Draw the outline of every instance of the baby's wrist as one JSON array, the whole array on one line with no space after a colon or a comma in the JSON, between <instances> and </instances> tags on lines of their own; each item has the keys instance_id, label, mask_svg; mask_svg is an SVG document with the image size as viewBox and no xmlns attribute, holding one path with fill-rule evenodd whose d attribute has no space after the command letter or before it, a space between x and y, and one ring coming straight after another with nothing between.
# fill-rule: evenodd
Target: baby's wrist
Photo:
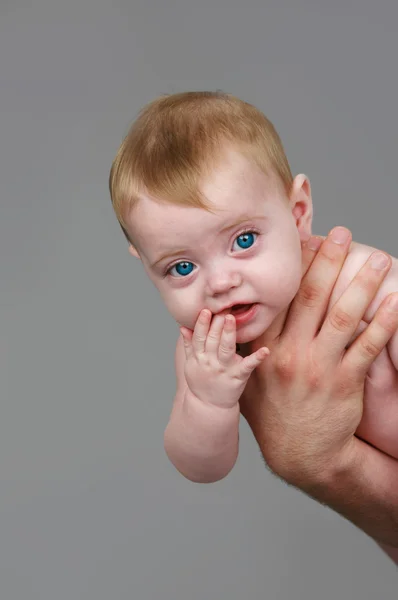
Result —
<instances>
[{"instance_id":1,"label":"baby's wrist","mask_svg":"<svg viewBox=\"0 0 398 600\"><path fill-rule=\"evenodd\" d=\"M184 400L184 404L191 405L209 413L219 413L221 414L231 412L229 413L233 413L240 412L239 399L235 401L229 399L227 403L223 403L213 402L211 399L202 397L201 399L193 393L189 388L186 389Z\"/></svg>"}]
</instances>

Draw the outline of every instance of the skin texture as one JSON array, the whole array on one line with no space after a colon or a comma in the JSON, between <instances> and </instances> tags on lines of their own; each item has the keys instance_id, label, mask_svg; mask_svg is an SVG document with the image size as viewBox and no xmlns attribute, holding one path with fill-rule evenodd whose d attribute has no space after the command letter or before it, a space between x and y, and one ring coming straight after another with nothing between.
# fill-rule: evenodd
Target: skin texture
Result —
<instances>
[{"instance_id":1,"label":"skin texture","mask_svg":"<svg viewBox=\"0 0 398 600\"><path fill-rule=\"evenodd\" d=\"M272 323L278 313L290 303L298 289L301 277L301 261L300 242L310 237L312 206L309 184L306 176L297 176L290 198L276 177L265 175L237 153L230 153L211 178L204 181L201 191L216 207L215 214L197 208L176 206L159 202L143 194L134 212L132 223L132 235L137 247L130 246L130 252L141 259L145 271L158 290L168 310L178 324L193 331L201 310L205 308L215 315L232 303L259 302L261 306L257 320L237 332L238 343L254 340ZM250 248L242 249L236 241L242 230L256 230L255 240ZM184 261L195 267L188 275L180 276L174 267L166 278L164 270ZM154 267L150 268L164 253L185 249ZM224 229L248 214L244 222L220 233Z\"/></svg>"},{"instance_id":2,"label":"skin texture","mask_svg":"<svg viewBox=\"0 0 398 600\"><path fill-rule=\"evenodd\" d=\"M215 212L166 204L144 194L135 209L130 231L135 242L129 253L140 258L145 270L181 329L176 351L177 390L165 436L165 449L177 469L192 481L211 482L226 476L237 459L240 408L252 428L267 463L276 474L334 508L384 543L395 544L395 534L390 534L394 520L383 499L388 498L388 506L398 506L398 493L391 482L392 473L396 481L397 432L397 338L385 298L398 289L396 260L365 246L352 243L349 231L336 227L320 252L322 269L310 269L301 283L310 249L301 247L311 235L312 203L309 181L303 174L296 177L289 196L275 177L261 173L237 153L230 152L211 177L203 182L202 191L215 207ZM222 349L226 340L240 343L243 356L234 358L235 364L251 356L252 369L243 393L236 391L236 375L220 369ZM236 329L234 336L226 337L221 321L232 304L254 302L259 306L254 319ZM222 372L224 382L215 398L200 383ZM199 316L205 307L213 317L206 331L198 329ZM356 497L364 502L374 517L362 522L363 508L354 502ZM304 410L291 413L298 390L303 397ZM243 232L251 234L254 243L245 249L239 245ZM265 346L271 353L255 365L253 355ZM370 268L369 256L385 259L385 267ZM388 515L380 529L376 509ZM309 344L309 333L320 330L316 343ZM364 281L373 282L373 296L364 290ZM351 344L342 369L341 353ZM281 334L287 325L290 336L287 343ZM386 415L373 426L372 415ZM159 259L165 252L174 254L160 263ZM341 259L337 271L334 256L337 251ZM246 222L231 225L246 214ZM357 275L365 263L366 275ZM341 400L338 411L332 399ZM343 496L337 494L337 488L345 490ZM320 392L324 403L315 400ZM357 488L352 495L353 480Z\"/></svg>"},{"instance_id":3,"label":"skin texture","mask_svg":"<svg viewBox=\"0 0 398 600\"><path fill-rule=\"evenodd\" d=\"M355 434L363 409L363 394L370 367L398 328L397 293L393 294L382 302L369 326L349 345L365 310L385 282L390 263L385 270L374 270L369 259L324 320L324 315L331 291L347 256L348 245L334 245L329 238L318 241L319 250L303 249L303 269L308 269L286 319L274 324L264 337L272 353L251 379L241 400L241 410L253 431L265 460L274 473L320 502L331 507L379 542L382 549L398 564L398 462L360 439ZM383 395L387 384L381 380L379 393Z\"/></svg>"}]
</instances>

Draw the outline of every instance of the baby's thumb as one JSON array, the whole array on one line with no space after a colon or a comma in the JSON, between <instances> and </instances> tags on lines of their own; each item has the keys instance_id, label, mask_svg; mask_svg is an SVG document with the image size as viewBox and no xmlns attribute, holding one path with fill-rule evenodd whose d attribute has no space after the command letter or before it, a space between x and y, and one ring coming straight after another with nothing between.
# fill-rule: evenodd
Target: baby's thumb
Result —
<instances>
[{"instance_id":1,"label":"baby's thumb","mask_svg":"<svg viewBox=\"0 0 398 600\"><path fill-rule=\"evenodd\" d=\"M241 367L243 374L248 375L258 366L262 363L266 356L270 355L270 350L266 347L262 347L252 354L244 358L241 364Z\"/></svg>"}]
</instances>

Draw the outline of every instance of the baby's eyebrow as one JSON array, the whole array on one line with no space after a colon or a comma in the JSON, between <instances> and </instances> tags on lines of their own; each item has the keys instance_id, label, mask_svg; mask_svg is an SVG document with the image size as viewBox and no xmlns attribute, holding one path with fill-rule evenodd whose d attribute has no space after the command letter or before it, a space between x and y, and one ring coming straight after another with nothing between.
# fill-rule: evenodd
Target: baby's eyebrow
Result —
<instances>
[{"instance_id":1,"label":"baby's eyebrow","mask_svg":"<svg viewBox=\"0 0 398 600\"><path fill-rule=\"evenodd\" d=\"M223 228L219 233L222 234L229 230L234 228L246 222L254 220L265 219L264 215L254 215L247 214L243 215L234 222L231 224Z\"/></svg>"},{"instance_id":2,"label":"baby's eyebrow","mask_svg":"<svg viewBox=\"0 0 398 600\"><path fill-rule=\"evenodd\" d=\"M151 268L154 268L160 263L164 260L168 258L172 258L174 256L180 255L184 254L187 250L186 248L182 248L170 252L163 255L155 262L151 264Z\"/></svg>"},{"instance_id":3,"label":"baby's eyebrow","mask_svg":"<svg viewBox=\"0 0 398 600\"><path fill-rule=\"evenodd\" d=\"M217 235L221 235L230 230L240 225L249 221L260 220L264 220L267 218L262 215L251 215L247 214L242 216L234 222L221 229ZM181 248L179 249L171 250L164 254L158 259L153 263L151 264L151 268L154 268L165 259L170 258L177 255L181 255L187 252L188 248Z\"/></svg>"}]
</instances>

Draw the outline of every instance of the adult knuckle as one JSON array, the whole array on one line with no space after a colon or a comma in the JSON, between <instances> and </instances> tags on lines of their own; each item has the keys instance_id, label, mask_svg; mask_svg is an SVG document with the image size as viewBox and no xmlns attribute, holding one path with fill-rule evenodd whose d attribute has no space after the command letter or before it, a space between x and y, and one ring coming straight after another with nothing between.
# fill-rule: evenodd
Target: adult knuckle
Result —
<instances>
[{"instance_id":1,"label":"adult knuckle","mask_svg":"<svg viewBox=\"0 0 398 600\"><path fill-rule=\"evenodd\" d=\"M369 338L365 336L361 339L359 339L359 347L362 353L365 357L369 357L373 358L378 356L381 351L380 346Z\"/></svg>"},{"instance_id":2,"label":"adult knuckle","mask_svg":"<svg viewBox=\"0 0 398 600\"><path fill-rule=\"evenodd\" d=\"M337 378L334 383L334 396L338 399L345 399L357 391L358 383L359 378L360 380L360 371L357 365L354 365L348 373L347 369L343 376Z\"/></svg>"},{"instance_id":3,"label":"adult knuckle","mask_svg":"<svg viewBox=\"0 0 398 600\"><path fill-rule=\"evenodd\" d=\"M332 266L338 265L341 261L341 248L337 245L328 241L327 243L323 245L320 251L320 257L323 262L328 263Z\"/></svg>"},{"instance_id":4,"label":"adult knuckle","mask_svg":"<svg viewBox=\"0 0 398 600\"><path fill-rule=\"evenodd\" d=\"M297 369L297 359L295 353L291 351L287 351L282 354L279 354L276 359L274 364L276 373L281 380L291 381L294 377L296 373Z\"/></svg>"},{"instance_id":5,"label":"adult knuckle","mask_svg":"<svg viewBox=\"0 0 398 600\"><path fill-rule=\"evenodd\" d=\"M378 272L373 270L369 275L369 272L361 271L358 272L355 277L355 282L366 294L366 291L372 290L378 286L379 280L374 274Z\"/></svg>"},{"instance_id":6,"label":"adult knuckle","mask_svg":"<svg viewBox=\"0 0 398 600\"><path fill-rule=\"evenodd\" d=\"M303 283L298 292L296 298L299 303L306 307L312 307L318 304L322 296L322 288L313 283L303 282Z\"/></svg>"},{"instance_id":7,"label":"adult knuckle","mask_svg":"<svg viewBox=\"0 0 398 600\"><path fill-rule=\"evenodd\" d=\"M380 323L381 327L387 332L388 337L390 337L397 331L398 327L398 318L397 320L398 315L393 315L393 319L392 320L388 314L386 318L386 319Z\"/></svg>"},{"instance_id":8,"label":"adult knuckle","mask_svg":"<svg viewBox=\"0 0 398 600\"><path fill-rule=\"evenodd\" d=\"M309 387L312 391L316 391L320 389L324 384L325 378L325 374L320 369L316 368L313 368L308 372L307 377L307 382Z\"/></svg>"},{"instance_id":9,"label":"adult knuckle","mask_svg":"<svg viewBox=\"0 0 398 600\"><path fill-rule=\"evenodd\" d=\"M398 313L390 311L389 308L388 303L385 303L381 308L381 310L375 315L374 322L375 322L390 335L394 333L397 329L398 325Z\"/></svg>"},{"instance_id":10,"label":"adult knuckle","mask_svg":"<svg viewBox=\"0 0 398 600\"><path fill-rule=\"evenodd\" d=\"M336 308L330 312L328 317L331 324L333 328L340 332L345 332L350 329L354 327L354 320L351 315L344 310L340 308Z\"/></svg>"}]
</instances>

